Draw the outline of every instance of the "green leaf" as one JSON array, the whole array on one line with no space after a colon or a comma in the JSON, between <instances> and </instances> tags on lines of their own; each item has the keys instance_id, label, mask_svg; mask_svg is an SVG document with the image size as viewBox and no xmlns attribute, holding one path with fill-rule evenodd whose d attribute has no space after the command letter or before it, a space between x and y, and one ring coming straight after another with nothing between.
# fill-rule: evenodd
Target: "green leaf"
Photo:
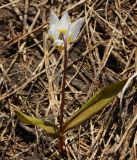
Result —
<instances>
[{"instance_id":1,"label":"green leaf","mask_svg":"<svg viewBox=\"0 0 137 160\"><path fill-rule=\"evenodd\" d=\"M127 81L127 79L126 79L124 80L123 80L113 84L106 87L105 87L98 92L83 105L77 112L72 115L73 116L67 119L63 126L63 131L65 132L76 127L80 125L91 117L93 116L107 106L116 96L121 90L124 86Z\"/></svg>"},{"instance_id":2,"label":"green leaf","mask_svg":"<svg viewBox=\"0 0 137 160\"><path fill-rule=\"evenodd\" d=\"M18 110L15 110L15 112L18 118L24 123L28 125L33 125L38 126L44 129L49 136L54 137L59 137L58 127L54 124L50 122L46 121L46 122L42 120L35 117L29 116L25 114Z\"/></svg>"}]
</instances>

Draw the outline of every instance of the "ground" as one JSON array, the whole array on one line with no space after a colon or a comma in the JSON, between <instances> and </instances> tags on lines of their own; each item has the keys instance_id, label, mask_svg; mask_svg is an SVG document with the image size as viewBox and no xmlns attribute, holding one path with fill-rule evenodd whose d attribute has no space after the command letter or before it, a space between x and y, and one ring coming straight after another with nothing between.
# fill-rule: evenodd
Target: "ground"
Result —
<instances>
[{"instance_id":1,"label":"ground","mask_svg":"<svg viewBox=\"0 0 137 160\"><path fill-rule=\"evenodd\" d=\"M103 87L123 79L131 77L137 70L137 1L133 0L106 0L108 1L100 0L43 0L16 0L0 0L0 134L0 156L1 160L55 160L59 159L92 160L121 160L126 159L133 160L137 159L137 90L136 79L131 82L123 96L121 107L119 96L112 101L107 107L80 126L65 134L65 143L66 145L64 155L60 156L58 152L58 139L48 137L45 132L41 128L32 126L26 126L17 119L14 110L18 108L24 113L38 117L59 124L59 112L61 92L61 82L63 70L63 55L53 48L51 39L48 37L49 17L51 7L57 15L61 16L64 11L68 11L72 21L74 21L82 17L84 18L84 23L76 41L72 43L69 49L67 72L67 82L65 96L65 104L64 119L68 118L77 110L97 91Z\"/></svg>"}]
</instances>

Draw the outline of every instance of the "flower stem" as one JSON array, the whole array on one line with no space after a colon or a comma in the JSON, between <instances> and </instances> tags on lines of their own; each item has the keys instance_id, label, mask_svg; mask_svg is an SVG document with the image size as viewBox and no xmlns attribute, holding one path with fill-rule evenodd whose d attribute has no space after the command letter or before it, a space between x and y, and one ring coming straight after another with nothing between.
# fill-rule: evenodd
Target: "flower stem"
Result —
<instances>
[{"instance_id":1,"label":"flower stem","mask_svg":"<svg viewBox=\"0 0 137 160\"><path fill-rule=\"evenodd\" d=\"M60 154L62 154L63 150L64 143L63 128L63 120L64 106L65 92L66 77L67 63L67 41L65 36L63 35L62 35L64 43L64 70L63 75L62 86L62 90L61 92L62 96L61 100L60 113L60 133L59 142L59 146Z\"/></svg>"}]
</instances>

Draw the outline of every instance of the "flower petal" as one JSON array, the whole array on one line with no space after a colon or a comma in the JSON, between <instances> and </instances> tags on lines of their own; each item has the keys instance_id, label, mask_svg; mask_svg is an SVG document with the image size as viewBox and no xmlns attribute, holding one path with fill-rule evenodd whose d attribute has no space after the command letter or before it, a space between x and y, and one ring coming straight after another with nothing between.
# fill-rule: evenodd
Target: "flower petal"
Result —
<instances>
[{"instance_id":1,"label":"flower petal","mask_svg":"<svg viewBox=\"0 0 137 160\"><path fill-rule=\"evenodd\" d=\"M64 49L64 41L59 39L57 40L55 40L54 43L55 49L56 47L61 54Z\"/></svg>"},{"instance_id":2,"label":"flower petal","mask_svg":"<svg viewBox=\"0 0 137 160\"><path fill-rule=\"evenodd\" d=\"M57 46L63 46L64 48L64 41L59 39L58 39L54 41L54 45Z\"/></svg>"},{"instance_id":3,"label":"flower petal","mask_svg":"<svg viewBox=\"0 0 137 160\"><path fill-rule=\"evenodd\" d=\"M66 21L69 25L71 22L67 11L65 12L64 12L62 16L60 21Z\"/></svg>"},{"instance_id":4,"label":"flower petal","mask_svg":"<svg viewBox=\"0 0 137 160\"><path fill-rule=\"evenodd\" d=\"M68 28L67 32L65 36L66 36L67 42L70 42L68 43L72 42L71 32L72 34L71 30L72 26L71 23L68 27Z\"/></svg>"},{"instance_id":5,"label":"flower petal","mask_svg":"<svg viewBox=\"0 0 137 160\"><path fill-rule=\"evenodd\" d=\"M64 14L63 14L59 23L58 30L60 34L63 33L67 33L68 28L70 23L71 23L68 13L69 12L64 12Z\"/></svg>"},{"instance_id":6,"label":"flower petal","mask_svg":"<svg viewBox=\"0 0 137 160\"><path fill-rule=\"evenodd\" d=\"M71 32L69 34L69 39L71 39L71 41L74 41L77 37L79 33L83 23L83 18L80 19L73 23L70 30Z\"/></svg>"},{"instance_id":7,"label":"flower petal","mask_svg":"<svg viewBox=\"0 0 137 160\"><path fill-rule=\"evenodd\" d=\"M54 25L51 25L49 31L48 30L48 35L54 40L58 39L59 35L59 33L57 31L56 25L52 24Z\"/></svg>"},{"instance_id":8,"label":"flower petal","mask_svg":"<svg viewBox=\"0 0 137 160\"><path fill-rule=\"evenodd\" d=\"M55 11L51 10L50 17L50 26L54 24L58 24L59 22L59 20L57 16L54 12Z\"/></svg>"}]
</instances>

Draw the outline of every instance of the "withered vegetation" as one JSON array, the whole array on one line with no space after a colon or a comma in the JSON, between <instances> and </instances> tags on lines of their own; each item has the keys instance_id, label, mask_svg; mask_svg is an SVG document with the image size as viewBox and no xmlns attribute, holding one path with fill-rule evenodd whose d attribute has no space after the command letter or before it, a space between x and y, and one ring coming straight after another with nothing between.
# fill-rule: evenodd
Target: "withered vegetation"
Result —
<instances>
[{"instance_id":1,"label":"withered vegetation","mask_svg":"<svg viewBox=\"0 0 137 160\"><path fill-rule=\"evenodd\" d=\"M63 54L62 56L53 48L52 43L47 34L50 10L52 8L57 14L61 16L63 12L67 10L73 21L81 17L85 17L85 22L78 38L76 42L70 46L69 52L67 74L67 80L65 100L65 120L69 117L89 98L98 90L103 87L125 78L131 77L137 70L137 1L133 0L66 0L30 0L1 0L0 3L0 158L3 160L44 160L49 159L54 160L61 159L58 152L58 140L49 138L44 131L39 128L31 126L26 126L18 121L13 110L17 108L26 113L41 118L45 120L49 120L58 124L59 118L59 114L61 87ZM121 107L119 97L116 98L110 105L87 122L73 130L68 132L65 136L66 151L62 159L89 160L119 160L127 159L132 160L137 159L137 86L135 78L124 94Z\"/></svg>"}]
</instances>

